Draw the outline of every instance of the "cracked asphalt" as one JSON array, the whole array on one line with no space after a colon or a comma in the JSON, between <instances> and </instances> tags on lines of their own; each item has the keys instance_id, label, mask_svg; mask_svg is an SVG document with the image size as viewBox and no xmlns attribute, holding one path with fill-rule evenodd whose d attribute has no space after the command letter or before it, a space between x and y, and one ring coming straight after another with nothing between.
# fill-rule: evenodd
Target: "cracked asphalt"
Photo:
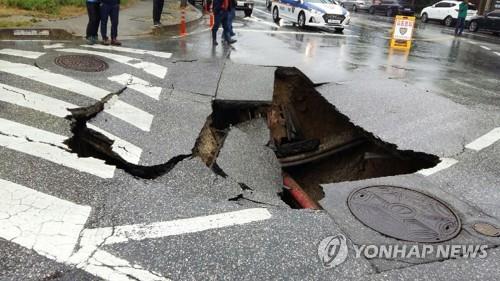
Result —
<instances>
[{"instance_id":1,"label":"cracked asphalt","mask_svg":"<svg viewBox=\"0 0 500 281\"><path fill-rule=\"evenodd\" d=\"M450 30L434 24L419 24L410 53L393 52L387 48L391 25L390 19L361 13L353 15L352 25L341 34L328 31L275 25L262 3L258 2L252 18L245 18L238 11L235 26L238 41L235 45L212 48L206 18L181 39L175 34L124 40L124 49L82 47L83 41L40 41L20 40L0 41L0 232L0 280L376 280L497 280L500 273L499 252L500 238L480 234L472 227L479 222L486 222L500 229L500 109L500 38L484 34L468 34L460 38L453 37ZM319 201L324 210L291 209L280 197L283 187L280 163L268 145L269 135L265 118L256 118L229 128L215 162L220 171L210 169L194 152L202 131L213 112L213 103L242 106L269 105L273 98L274 72L279 65L296 67L315 83L315 90L341 114L376 138L401 150L427 153L441 158L441 163L432 169L410 174L354 181L322 184L325 197ZM395 185L422 192L445 202L458 216L462 224L460 234L444 244L488 244L488 256L483 259L418 259L414 260L355 257L352 245L411 245L416 244L388 237L363 224L352 215L345 202L352 191L371 185ZM318 245L323 238L345 234L348 253L346 260L334 268L325 268L318 256ZM94 55L109 67L101 72L83 72L62 67L54 62L60 55ZM94 149L67 143L75 134L102 149ZM75 120L74 110L96 105L88 118ZM103 98L118 92L111 100Z\"/></svg>"}]
</instances>

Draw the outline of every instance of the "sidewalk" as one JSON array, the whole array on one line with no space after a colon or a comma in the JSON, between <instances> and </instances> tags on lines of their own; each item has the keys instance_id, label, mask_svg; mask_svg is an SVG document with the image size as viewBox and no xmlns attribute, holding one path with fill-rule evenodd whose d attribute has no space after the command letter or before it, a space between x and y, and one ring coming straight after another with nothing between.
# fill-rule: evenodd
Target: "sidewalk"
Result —
<instances>
[{"instance_id":1,"label":"sidewalk","mask_svg":"<svg viewBox=\"0 0 500 281\"><path fill-rule=\"evenodd\" d=\"M119 29L118 33L120 38L144 35L151 34L154 28L153 25L152 14L153 0L142 0L128 8L120 10ZM84 37L88 18L86 14L80 16L68 19L60 20L49 20L43 19L39 22L33 25L33 28L63 29L76 36L80 36ZM166 1L161 20L164 26L159 29L164 29L175 28L180 24L181 16L180 1ZM189 4L186 8L186 23L198 20L202 17L202 12L193 6ZM110 28L110 22L107 27Z\"/></svg>"}]
</instances>

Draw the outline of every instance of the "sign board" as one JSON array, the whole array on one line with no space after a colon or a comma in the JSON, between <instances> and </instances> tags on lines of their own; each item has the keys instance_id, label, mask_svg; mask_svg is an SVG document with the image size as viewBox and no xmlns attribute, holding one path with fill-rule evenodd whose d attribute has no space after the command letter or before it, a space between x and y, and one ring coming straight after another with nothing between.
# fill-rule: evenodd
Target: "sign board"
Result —
<instances>
[{"instance_id":1,"label":"sign board","mask_svg":"<svg viewBox=\"0 0 500 281\"><path fill-rule=\"evenodd\" d=\"M411 43L415 21L415 16L403 16L397 15L395 19L391 41L391 48L399 48L408 49L411 47Z\"/></svg>"}]
</instances>

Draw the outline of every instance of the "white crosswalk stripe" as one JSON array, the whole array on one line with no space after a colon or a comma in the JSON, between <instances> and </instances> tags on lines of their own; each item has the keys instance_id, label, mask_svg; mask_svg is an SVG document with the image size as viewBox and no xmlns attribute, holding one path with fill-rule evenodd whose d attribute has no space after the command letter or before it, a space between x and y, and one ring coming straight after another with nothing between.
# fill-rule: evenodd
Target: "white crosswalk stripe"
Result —
<instances>
[{"instance_id":1,"label":"white crosswalk stripe","mask_svg":"<svg viewBox=\"0 0 500 281\"><path fill-rule=\"evenodd\" d=\"M91 210L90 206L83 206L45 194L6 180L0 179L0 237L18 244L22 246L35 251L42 255L60 262L68 260L72 253Z\"/></svg>"},{"instance_id":2,"label":"white crosswalk stripe","mask_svg":"<svg viewBox=\"0 0 500 281\"><path fill-rule=\"evenodd\" d=\"M45 54L46 53L32 51L28 51L16 49L11 49L5 48L7 49L2 49L0 50L0 54L8 55L12 56L23 57L31 59L36 59Z\"/></svg>"},{"instance_id":3,"label":"white crosswalk stripe","mask_svg":"<svg viewBox=\"0 0 500 281\"><path fill-rule=\"evenodd\" d=\"M156 100L160 100L159 99L162 89L161 87L152 86L151 84L146 81L132 75L124 73L116 76L108 77L109 80L120 84L137 91Z\"/></svg>"},{"instance_id":4,"label":"white crosswalk stripe","mask_svg":"<svg viewBox=\"0 0 500 281\"><path fill-rule=\"evenodd\" d=\"M0 83L0 101L9 103L28 108L55 116L63 118L71 113L66 109L79 107L75 105L53 98L15 87ZM102 134L110 139L115 141L112 146L112 150L129 163L138 164L142 153L142 149L133 144L126 141L89 123L87 127Z\"/></svg>"},{"instance_id":5,"label":"white crosswalk stripe","mask_svg":"<svg viewBox=\"0 0 500 281\"><path fill-rule=\"evenodd\" d=\"M155 76L159 78L163 79L167 73L167 68L163 66L157 64L126 56L109 53L78 49L72 48L65 49L57 49L57 51L72 53L76 53L93 55L100 56L113 60L126 65L142 70L147 73Z\"/></svg>"},{"instance_id":6,"label":"white crosswalk stripe","mask_svg":"<svg viewBox=\"0 0 500 281\"><path fill-rule=\"evenodd\" d=\"M40 69L34 66L0 60L0 71L23 77L61 89L70 91L93 99L100 100L110 93L105 90L84 82L75 79L70 77ZM149 131L153 119L153 115L140 109L126 103L118 99L114 99L112 103L108 103L105 112L106 112L144 131Z\"/></svg>"},{"instance_id":7,"label":"white crosswalk stripe","mask_svg":"<svg viewBox=\"0 0 500 281\"><path fill-rule=\"evenodd\" d=\"M91 48L96 49L106 50L122 52L137 54L145 55L149 55L167 59L171 58L172 54L167 52L152 51L148 50L140 49L129 48L113 46L97 45L81 45L81 47Z\"/></svg>"},{"instance_id":8,"label":"white crosswalk stripe","mask_svg":"<svg viewBox=\"0 0 500 281\"><path fill-rule=\"evenodd\" d=\"M69 152L69 148L64 143L67 137L56 134L2 118L0 118L0 146L1 146L27 154L47 160L51 162L97 176L103 178L112 178L116 167L105 164L104 161L90 157L86 158L79 158L76 154Z\"/></svg>"}]
</instances>

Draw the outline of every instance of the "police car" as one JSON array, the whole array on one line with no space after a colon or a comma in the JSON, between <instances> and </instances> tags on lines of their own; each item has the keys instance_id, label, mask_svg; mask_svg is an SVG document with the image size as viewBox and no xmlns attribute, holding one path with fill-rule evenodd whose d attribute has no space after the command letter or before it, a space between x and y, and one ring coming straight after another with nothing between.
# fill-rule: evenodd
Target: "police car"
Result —
<instances>
[{"instance_id":1,"label":"police car","mask_svg":"<svg viewBox=\"0 0 500 281\"><path fill-rule=\"evenodd\" d=\"M271 5L271 9L274 21L278 24L281 19L295 23L300 27L310 26L323 27L331 27L338 31L342 31L349 24L350 20L349 12L334 0L274 0Z\"/></svg>"}]
</instances>

